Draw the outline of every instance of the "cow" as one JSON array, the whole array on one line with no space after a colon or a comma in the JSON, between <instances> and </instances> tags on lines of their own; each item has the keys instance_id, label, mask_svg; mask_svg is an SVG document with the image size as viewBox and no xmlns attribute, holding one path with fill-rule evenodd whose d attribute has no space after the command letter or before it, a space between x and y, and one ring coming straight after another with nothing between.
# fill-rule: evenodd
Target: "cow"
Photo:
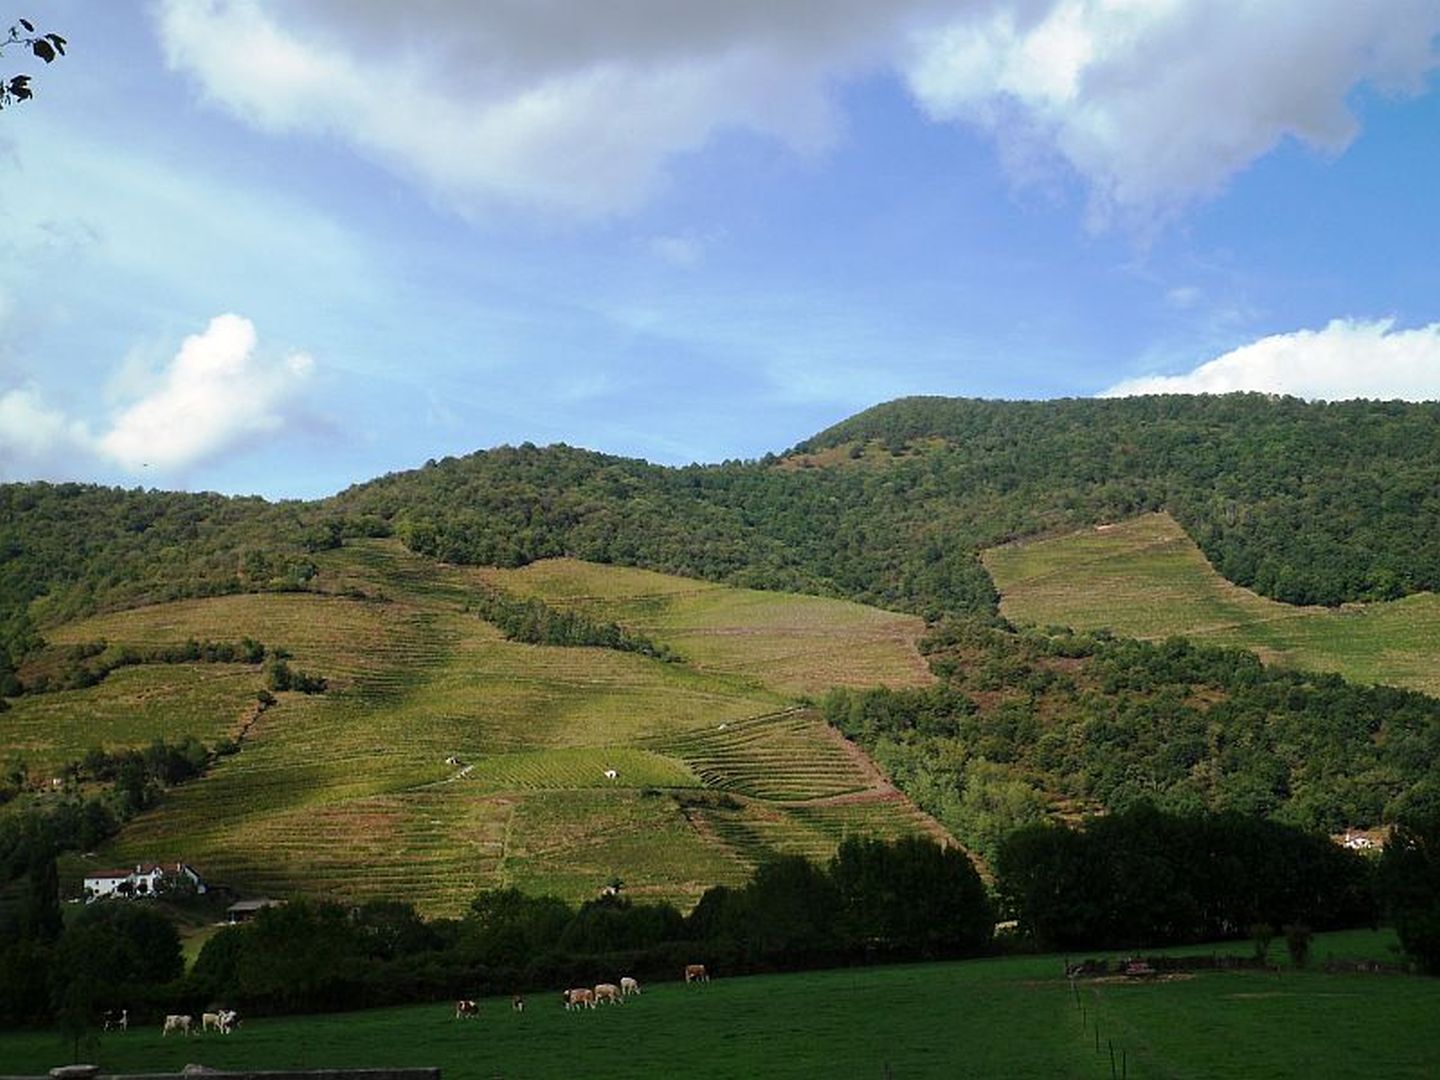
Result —
<instances>
[{"instance_id":1,"label":"cow","mask_svg":"<svg viewBox=\"0 0 1440 1080\"><path fill-rule=\"evenodd\" d=\"M612 767L608 769L604 770L604 777L608 780L615 781L618 777L618 771Z\"/></svg>"},{"instance_id":2,"label":"cow","mask_svg":"<svg viewBox=\"0 0 1440 1080\"><path fill-rule=\"evenodd\" d=\"M564 992L563 997L566 1010L586 1008L595 1009L595 993L589 988L573 988Z\"/></svg>"},{"instance_id":3,"label":"cow","mask_svg":"<svg viewBox=\"0 0 1440 1080\"><path fill-rule=\"evenodd\" d=\"M637 980L629 976L623 976L620 981L620 989L622 996L637 995L641 993L641 989Z\"/></svg>"},{"instance_id":4,"label":"cow","mask_svg":"<svg viewBox=\"0 0 1440 1080\"><path fill-rule=\"evenodd\" d=\"M615 984L601 983L594 986L594 1000L597 1004L601 1001L611 1004L623 1004L619 989Z\"/></svg>"},{"instance_id":5,"label":"cow","mask_svg":"<svg viewBox=\"0 0 1440 1080\"><path fill-rule=\"evenodd\" d=\"M455 1012L455 1019L474 1018L478 1016L478 1005L476 1001L469 999L461 999L456 1001Z\"/></svg>"},{"instance_id":6,"label":"cow","mask_svg":"<svg viewBox=\"0 0 1440 1080\"><path fill-rule=\"evenodd\" d=\"M684 969L684 978L687 983L698 981L708 983L709 979L708 973L704 964L687 964Z\"/></svg>"},{"instance_id":7,"label":"cow","mask_svg":"<svg viewBox=\"0 0 1440 1080\"><path fill-rule=\"evenodd\" d=\"M119 1010L107 1010L103 1016L103 1027L105 1031L116 1030L124 1031L128 1030L128 1008Z\"/></svg>"},{"instance_id":8,"label":"cow","mask_svg":"<svg viewBox=\"0 0 1440 1080\"><path fill-rule=\"evenodd\" d=\"M218 1032L223 1032L222 1019L224 1015L223 1011L219 1012L208 1012L202 1013L202 1033L210 1031L212 1028Z\"/></svg>"},{"instance_id":9,"label":"cow","mask_svg":"<svg viewBox=\"0 0 1440 1080\"><path fill-rule=\"evenodd\" d=\"M220 1030L222 1034L230 1034L235 1027L239 1025L240 1021L238 1012L234 1010L226 1010L222 1009L219 1013Z\"/></svg>"},{"instance_id":10,"label":"cow","mask_svg":"<svg viewBox=\"0 0 1440 1080\"><path fill-rule=\"evenodd\" d=\"M162 1031L162 1038L173 1032L188 1036L191 1030L192 1016L186 1015L169 1014L165 1018Z\"/></svg>"},{"instance_id":11,"label":"cow","mask_svg":"<svg viewBox=\"0 0 1440 1080\"><path fill-rule=\"evenodd\" d=\"M525 1001L521 994L517 993L512 996L512 1010L518 1012L523 1012L525 1007Z\"/></svg>"}]
</instances>

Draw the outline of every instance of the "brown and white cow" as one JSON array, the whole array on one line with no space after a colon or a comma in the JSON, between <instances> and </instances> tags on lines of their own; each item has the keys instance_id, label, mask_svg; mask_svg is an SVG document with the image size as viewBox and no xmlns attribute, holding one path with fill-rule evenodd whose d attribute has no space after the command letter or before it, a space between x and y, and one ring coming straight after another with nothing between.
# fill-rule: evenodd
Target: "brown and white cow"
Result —
<instances>
[{"instance_id":1,"label":"brown and white cow","mask_svg":"<svg viewBox=\"0 0 1440 1080\"><path fill-rule=\"evenodd\" d=\"M709 976L705 964L687 964L684 969L684 976L687 983L698 981L705 982L709 982Z\"/></svg>"},{"instance_id":2,"label":"brown and white cow","mask_svg":"<svg viewBox=\"0 0 1440 1080\"><path fill-rule=\"evenodd\" d=\"M623 1004L619 988L616 984L602 983L594 986L594 999L597 1004L602 1001L611 1004Z\"/></svg>"},{"instance_id":3,"label":"brown and white cow","mask_svg":"<svg viewBox=\"0 0 1440 1080\"><path fill-rule=\"evenodd\" d=\"M478 1016L478 1005L476 1001L469 999L461 999L456 1001L455 1019L470 1018L474 1018Z\"/></svg>"},{"instance_id":4,"label":"brown and white cow","mask_svg":"<svg viewBox=\"0 0 1440 1080\"><path fill-rule=\"evenodd\" d=\"M168 1036L172 1031L184 1035L189 1035L191 1030L192 1017L187 1014L183 1015L171 1014L165 1017L162 1033L162 1037Z\"/></svg>"},{"instance_id":5,"label":"brown and white cow","mask_svg":"<svg viewBox=\"0 0 1440 1080\"><path fill-rule=\"evenodd\" d=\"M589 988L573 988L564 992L563 997L566 1010L586 1008L595 1009L595 992Z\"/></svg>"},{"instance_id":6,"label":"brown and white cow","mask_svg":"<svg viewBox=\"0 0 1440 1080\"><path fill-rule=\"evenodd\" d=\"M622 996L637 995L641 993L641 989L637 980L629 976L623 976L620 981L620 991Z\"/></svg>"},{"instance_id":7,"label":"brown and white cow","mask_svg":"<svg viewBox=\"0 0 1440 1080\"><path fill-rule=\"evenodd\" d=\"M518 993L512 994L512 1010L518 1012L523 1012L525 1007L525 1001L523 996Z\"/></svg>"}]
</instances>

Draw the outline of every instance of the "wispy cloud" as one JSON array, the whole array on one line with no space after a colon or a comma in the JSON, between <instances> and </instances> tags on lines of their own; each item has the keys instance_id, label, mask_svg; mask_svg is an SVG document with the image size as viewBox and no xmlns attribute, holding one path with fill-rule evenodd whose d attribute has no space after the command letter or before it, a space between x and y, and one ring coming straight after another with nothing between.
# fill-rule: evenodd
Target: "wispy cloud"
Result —
<instances>
[{"instance_id":1,"label":"wispy cloud","mask_svg":"<svg viewBox=\"0 0 1440 1080\"><path fill-rule=\"evenodd\" d=\"M1440 322L1410 330L1393 330L1393 320L1366 321L1334 319L1323 330L1304 330L1268 336L1209 361L1182 375L1141 377L1124 381L1101 393L1105 397L1153 394L1255 391L1287 394L1311 399L1340 400L1359 398L1422 400L1440 400Z\"/></svg>"}]
</instances>

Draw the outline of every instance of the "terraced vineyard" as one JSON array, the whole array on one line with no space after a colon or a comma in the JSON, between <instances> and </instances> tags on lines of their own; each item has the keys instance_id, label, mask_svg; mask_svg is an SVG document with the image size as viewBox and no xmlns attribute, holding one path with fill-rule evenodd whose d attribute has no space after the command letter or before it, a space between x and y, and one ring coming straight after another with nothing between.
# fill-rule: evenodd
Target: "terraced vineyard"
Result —
<instances>
[{"instance_id":1,"label":"terraced vineyard","mask_svg":"<svg viewBox=\"0 0 1440 1080\"><path fill-rule=\"evenodd\" d=\"M686 763L710 787L773 800L806 800L865 790L871 786L871 779L854 759L854 748L835 738L821 719L810 710L795 709L659 739L655 743Z\"/></svg>"},{"instance_id":2,"label":"terraced vineyard","mask_svg":"<svg viewBox=\"0 0 1440 1080\"><path fill-rule=\"evenodd\" d=\"M1002 595L1002 613L1014 622L1038 625L1064 625L1083 630L1107 628L1121 635L1152 639L1176 635L1255 650L1269 662L1338 673L1359 682L1383 682L1440 695L1440 595L1422 594L1391 602L1330 608L1290 606L1266 599L1220 578L1185 532L1166 514L1152 514L1117 524L1055 538L1011 544L987 551L983 559Z\"/></svg>"},{"instance_id":3,"label":"terraced vineyard","mask_svg":"<svg viewBox=\"0 0 1440 1080\"><path fill-rule=\"evenodd\" d=\"M243 749L136 818L99 860L184 859L244 892L405 898L431 914L456 914L481 887L510 884L580 900L618 876L629 894L692 902L710 884L742 882L756 861L778 851L825 857L848 832L887 836L936 828L800 702L800 696L832 685L916 685L930 678L915 648L920 621L851 604L741 590L561 560L516 573L436 566L386 541L366 541L317 556L324 594L229 595L103 615L46 631L55 647L97 640L148 646L249 637L290 650L292 666L330 680L326 694L277 693L278 704L256 715L255 699L266 678L260 665L155 664L121 669L93 689L25 697L0 718L0 752L58 765L97 743L112 748L191 733L207 742L243 733ZM665 663L630 652L513 644L469 610L478 588L493 585L593 611L682 651L688 662ZM90 862L75 857L63 869L73 882Z\"/></svg>"}]
</instances>

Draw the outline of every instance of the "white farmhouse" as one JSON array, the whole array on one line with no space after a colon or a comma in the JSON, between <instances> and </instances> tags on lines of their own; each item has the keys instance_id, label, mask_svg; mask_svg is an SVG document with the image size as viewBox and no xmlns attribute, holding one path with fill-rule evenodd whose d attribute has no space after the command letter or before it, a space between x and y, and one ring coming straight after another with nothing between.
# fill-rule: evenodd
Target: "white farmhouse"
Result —
<instances>
[{"instance_id":1,"label":"white farmhouse","mask_svg":"<svg viewBox=\"0 0 1440 1080\"><path fill-rule=\"evenodd\" d=\"M187 864L178 861L171 864L147 863L136 864L133 869L113 869L96 871L84 877L84 894L87 902L110 897L127 898L151 896L168 891L183 883L188 883L196 893L203 894L208 888L198 872Z\"/></svg>"}]
</instances>

